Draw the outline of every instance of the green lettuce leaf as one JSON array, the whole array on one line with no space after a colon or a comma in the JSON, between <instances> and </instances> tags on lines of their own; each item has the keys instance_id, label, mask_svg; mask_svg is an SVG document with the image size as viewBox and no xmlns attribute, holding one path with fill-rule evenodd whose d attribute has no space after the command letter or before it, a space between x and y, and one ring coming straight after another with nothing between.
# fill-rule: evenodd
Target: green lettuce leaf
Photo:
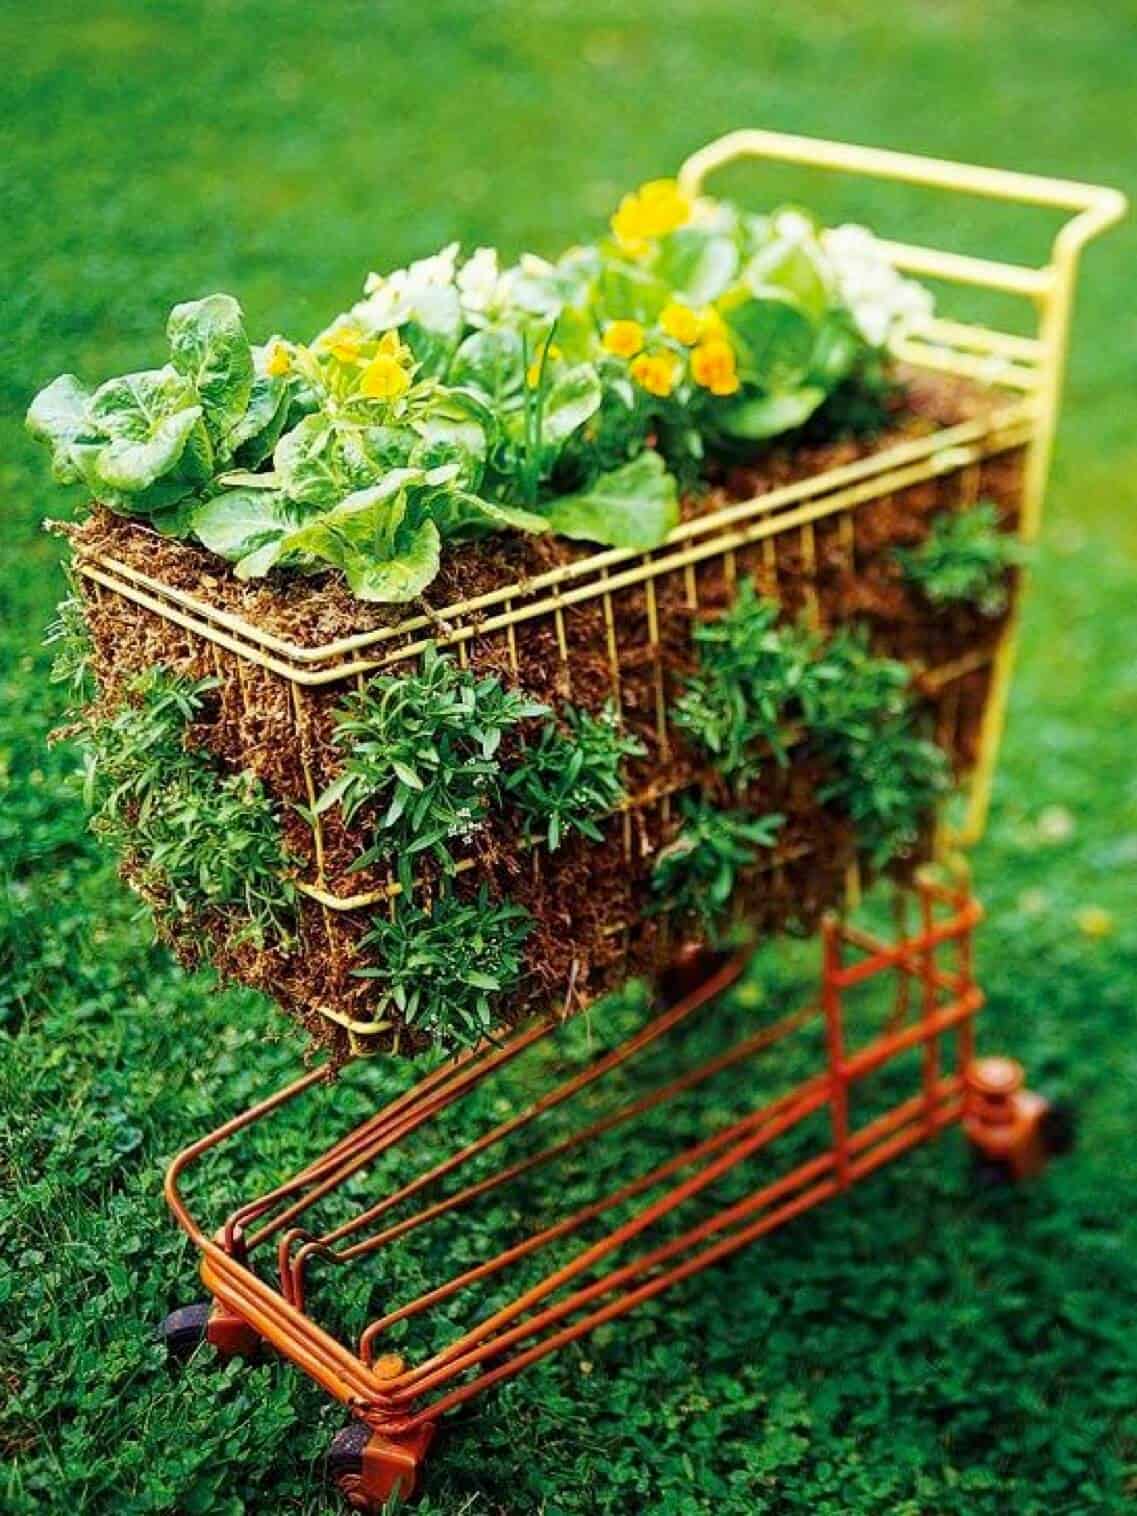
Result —
<instances>
[{"instance_id":1,"label":"green lettuce leaf","mask_svg":"<svg viewBox=\"0 0 1137 1516\"><path fill-rule=\"evenodd\" d=\"M726 435L743 440L763 440L801 426L826 399L827 390L816 385L743 399L715 412L715 423Z\"/></svg>"},{"instance_id":2,"label":"green lettuce leaf","mask_svg":"<svg viewBox=\"0 0 1137 1516\"><path fill-rule=\"evenodd\" d=\"M559 447L600 409L603 394L601 382L592 364L583 363L569 368L555 379L544 398L541 414L541 441L543 445Z\"/></svg>"},{"instance_id":3,"label":"green lettuce leaf","mask_svg":"<svg viewBox=\"0 0 1137 1516\"><path fill-rule=\"evenodd\" d=\"M739 351L739 368L742 378L768 389L792 388L800 382L808 369L816 341L816 330L813 323L793 296L773 286L763 288L762 294L729 306L722 311Z\"/></svg>"},{"instance_id":4,"label":"green lettuce leaf","mask_svg":"<svg viewBox=\"0 0 1137 1516\"><path fill-rule=\"evenodd\" d=\"M76 376L64 373L39 392L33 400L27 412L26 425L30 435L51 447L53 477L61 484L73 483L85 477L92 457L102 447L92 430L88 415L89 393Z\"/></svg>"},{"instance_id":5,"label":"green lettuce leaf","mask_svg":"<svg viewBox=\"0 0 1137 1516\"><path fill-rule=\"evenodd\" d=\"M96 390L90 401L89 414L93 425L110 439L94 460L93 479L115 491L137 494L179 467L188 451L186 472L192 480L208 478L213 466L209 440L201 426L202 410L192 384L169 364L162 369L137 373L108 381Z\"/></svg>"},{"instance_id":6,"label":"green lettuce leaf","mask_svg":"<svg viewBox=\"0 0 1137 1516\"><path fill-rule=\"evenodd\" d=\"M733 239L724 233L693 227L682 227L662 240L654 270L685 303L694 306L709 304L723 294L732 283L738 271L738 253Z\"/></svg>"},{"instance_id":7,"label":"green lettuce leaf","mask_svg":"<svg viewBox=\"0 0 1137 1516\"><path fill-rule=\"evenodd\" d=\"M679 520L676 483L658 454L649 449L627 464L600 476L584 491L548 501L540 508L550 527L563 536L616 547L645 551L659 545Z\"/></svg>"},{"instance_id":8,"label":"green lettuce leaf","mask_svg":"<svg viewBox=\"0 0 1137 1516\"><path fill-rule=\"evenodd\" d=\"M244 327L241 309L237 301L224 293L174 306L166 324L173 367L192 382L214 441L223 442L246 413L254 381L253 354Z\"/></svg>"}]
</instances>

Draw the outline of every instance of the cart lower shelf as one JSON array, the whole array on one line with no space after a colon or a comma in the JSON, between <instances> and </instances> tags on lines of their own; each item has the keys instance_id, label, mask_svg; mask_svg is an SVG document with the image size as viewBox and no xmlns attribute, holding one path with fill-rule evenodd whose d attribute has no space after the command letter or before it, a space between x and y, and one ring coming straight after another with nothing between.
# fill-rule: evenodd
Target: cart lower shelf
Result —
<instances>
[{"instance_id":1,"label":"cart lower shelf","mask_svg":"<svg viewBox=\"0 0 1137 1516\"><path fill-rule=\"evenodd\" d=\"M440 1416L817 1206L957 1121L963 1123L985 1179L1026 1178L1069 1141L1065 1115L1022 1087L1022 1070L1009 1059L974 1057L973 1021L984 1000L972 970L972 932L982 913L965 885L923 878L901 899L900 928L891 941L833 917L823 927L820 994L816 999L730 1042L693 1068L683 1056L683 1036L739 978L745 963L692 947L678 958L659 1011L612 1048L592 1052L570 1073L558 1059L555 1022L546 1021L452 1059L354 1125L341 1139L288 1178L239 1205L213 1236L192 1216L181 1189L187 1169L326 1081L324 1069L314 1070L185 1149L168 1170L167 1197L177 1220L198 1247L209 1303L172 1313L164 1330L175 1352L206 1339L224 1354L254 1354L268 1344L350 1409L354 1421L332 1444L330 1473L355 1508L378 1512L393 1495L411 1495ZM403 1301L374 1310L375 1289L397 1290L405 1238L509 1192L515 1240ZM540 1092L456 1147L446 1146L446 1125L463 1102L521 1066L524 1054ZM608 1134L653 1120L660 1160L597 1196L599 1153ZM352 1322L335 1305L354 1268L382 1254L383 1277L367 1283ZM555 1214L526 1188L541 1171L584 1203ZM875 984L891 992L882 1017L863 1016L847 1003ZM715 1083L735 1070L734 1109ZM683 1095L700 1092L689 1122L681 1116ZM637 1076L655 1061L664 1077L647 1081ZM413 1330L422 1329L426 1347L412 1355ZM912 904L919 920L905 929ZM709 1131L708 1106L720 1119Z\"/></svg>"}]
</instances>

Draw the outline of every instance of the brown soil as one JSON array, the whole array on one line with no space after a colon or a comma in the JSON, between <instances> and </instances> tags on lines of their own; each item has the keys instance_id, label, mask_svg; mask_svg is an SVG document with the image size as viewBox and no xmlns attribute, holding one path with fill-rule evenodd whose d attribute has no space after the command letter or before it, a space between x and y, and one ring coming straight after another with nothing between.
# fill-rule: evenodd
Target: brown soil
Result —
<instances>
[{"instance_id":1,"label":"brown soil","mask_svg":"<svg viewBox=\"0 0 1137 1516\"><path fill-rule=\"evenodd\" d=\"M1022 451L1014 451L860 506L851 519L818 522L810 544L795 530L696 566L690 580L679 571L611 593L617 655L613 666L604 603L599 597L564 607L560 629L552 612L518 624L513 647L503 631L476 634L465 646L470 663L555 704L568 699L595 711L612 699L647 751L628 771L634 810L608 820L602 846L569 837L555 854L521 847L507 819L478 835L457 887L465 891L481 883L526 905L534 917L524 985L503 1013L509 1022L550 1003L572 1010L630 975L659 969L688 925L650 914L654 854L675 832L675 792L715 780L660 718L692 666L692 624L729 604L735 579L748 573L791 614L813 613L822 626L865 621L878 650L923 668L941 667L993 648L1002 626L969 608L937 613L904 585L893 549L923 540L933 516L966 500L992 499L1012 527L1020 505ZM333 715L352 683L303 688L83 579L102 699L116 704L133 674L158 663L194 677L217 675L220 684L192 735L228 768L254 770L280 804L286 841L301 862L300 875L341 897L384 886L381 872L348 873L371 836L360 820L347 831L335 810L325 815L320 846L295 807L307 805L337 773ZM412 608L364 606L329 575L242 584L213 556L192 545L160 539L139 524L99 511L71 533L78 547L103 552L307 647L402 620ZM230 924L220 919L173 942L184 959L210 958L224 973L269 992L339 1056L348 1050L345 1035L319 1013L322 1006L363 1022L374 1017L375 988L352 972L365 964L358 945L376 908L335 911L304 897L292 951L264 952L230 943ZM775 856L739 885L738 906L754 930L807 929L838 899L853 849L848 826L816 799L825 775L799 753L786 769L771 762L744 803L758 813L778 810L786 817ZM713 509L981 413L992 399L967 384L924 380L911 384L892 426L875 441L773 449L748 466L720 469L707 492L683 502L686 515ZM448 554L428 597L435 609L581 556L589 551L564 541L506 535ZM929 721L961 772L972 763L988 687L988 669L981 667L931 697ZM423 1043L403 1031L397 1045L404 1051ZM429 866L422 882L428 892L437 883Z\"/></svg>"}]
</instances>

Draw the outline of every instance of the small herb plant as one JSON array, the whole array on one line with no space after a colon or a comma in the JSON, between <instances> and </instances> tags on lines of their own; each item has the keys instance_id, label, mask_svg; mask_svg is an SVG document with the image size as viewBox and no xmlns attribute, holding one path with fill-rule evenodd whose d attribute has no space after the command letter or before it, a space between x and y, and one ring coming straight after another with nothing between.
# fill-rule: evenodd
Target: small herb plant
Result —
<instances>
[{"instance_id":1,"label":"small herb plant","mask_svg":"<svg viewBox=\"0 0 1137 1516\"><path fill-rule=\"evenodd\" d=\"M65 685L69 704L73 709L82 706L92 693L91 662L92 644L81 598L74 590L57 605L55 617L46 629L44 644L53 649L50 677L53 683Z\"/></svg>"},{"instance_id":2,"label":"small herb plant","mask_svg":"<svg viewBox=\"0 0 1137 1516\"><path fill-rule=\"evenodd\" d=\"M966 510L942 513L934 519L929 537L917 548L895 550L907 581L919 589L933 606L972 603L986 616L998 616L1008 607L1008 569L1022 564L1026 553L1022 543L1014 536L1001 529L996 505L985 501Z\"/></svg>"},{"instance_id":3,"label":"small herb plant","mask_svg":"<svg viewBox=\"0 0 1137 1516\"><path fill-rule=\"evenodd\" d=\"M407 1025L429 1033L446 1047L470 1046L494 1028L502 1000L518 983L522 968L522 949L533 924L526 909L512 902L492 900L483 885L474 899L464 900L449 892L440 898L429 913L404 894L397 897L393 917L377 916L360 945L375 952L377 966L356 970L357 977L375 980L381 990L376 1013L379 1017L390 1004Z\"/></svg>"},{"instance_id":4,"label":"small herb plant","mask_svg":"<svg viewBox=\"0 0 1137 1516\"><path fill-rule=\"evenodd\" d=\"M718 941L724 916L729 907L738 871L755 863L761 849L774 848L784 818L778 814L755 816L742 810L719 809L702 797L684 796L679 803L683 821L677 836L657 854L651 881L659 900L659 908L697 918L713 941Z\"/></svg>"},{"instance_id":5,"label":"small herb plant","mask_svg":"<svg viewBox=\"0 0 1137 1516\"><path fill-rule=\"evenodd\" d=\"M338 804L348 825L365 809L374 820L374 841L356 861L356 870L386 858L397 857L400 881L409 889L415 856L430 851L448 874L455 867L449 844L476 831L500 796L501 772L498 751L504 733L525 719L548 715L549 708L517 691L506 691L495 677L479 678L430 646L417 673L379 676L348 698L337 722L334 740L344 755L342 773L321 794L315 808L319 815Z\"/></svg>"},{"instance_id":6,"label":"small herb plant","mask_svg":"<svg viewBox=\"0 0 1137 1516\"><path fill-rule=\"evenodd\" d=\"M877 868L908 852L918 839L927 811L948 785L947 762L938 748L918 735L909 688L909 673L903 664L873 656L860 633L844 631L825 641L800 627L778 622L779 607L758 597L750 581L742 582L735 602L723 617L696 630L700 666L675 708L675 719L741 796L772 753L779 763L787 763L786 735L795 729L806 748L824 754L832 774L820 797L840 805L856 826L858 844Z\"/></svg>"},{"instance_id":7,"label":"small herb plant","mask_svg":"<svg viewBox=\"0 0 1137 1516\"><path fill-rule=\"evenodd\" d=\"M817 695L811 716L810 739L829 761L831 777L820 793L823 800L836 802L854 824L858 845L877 869L909 853L918 841L929 812L949 786L949 770L944 753L918 734L909 688L911 675L903 664L873 656L861 631L842 631L830 640L817 665Z\"/></svg>"},{"instance_id":8,"label":"small herb plant","mask_svg":"<svg viewBox=\"0 0 1137 1516\"><path fill-rule=\"evenodd\" d=\"M741 581L736 599L725 615L695 627L694 639L700 667L673 708L673 722L710 756L716 767L740 792L755 779L770 751L784 764L787 721L807 703L814 672L814 641L800 628L779 623L780 607L759 597L751 580Z\"/></svg>"},{"instance_id":9,"label":"small herb plant","mask_svg":"<svg viewBox=\"0 0 1137 1516\"><path fill-rule=\"evenodd\" d=\"M571 706L563 711L563 728L551 722L544 724L536 741L527 745L505 781L506 790L525 820L535 829L543 830L549 849L556 850L567 830L574 829L596 843L604 837L596 822L620 805L626 795L621 770L624 758L644 754L642 743L621 731L615 712L609 705L599 717Z\"/></svg>"},{"instance_id":10,"label":"small herb plant","mask_svg":"<svg viewBox=\"0 0 1137 1516\"><path fill-rule=\"evenodd\" d=\"M246 773L222 775L205 752L186 745L186 728L196 719L215 680L189 681L154 668L136 679L124 704L111 719L86 722L79 731L86 748L86 795L93 810L92 831L122 851L139 886L162 921L199 920L211 908L233 913L239 921L236 941L250 940L259 945L288 940L297 895L290 876L294 865L284 847L275 809L256 777Z\"/></svg>"}]
</instances>

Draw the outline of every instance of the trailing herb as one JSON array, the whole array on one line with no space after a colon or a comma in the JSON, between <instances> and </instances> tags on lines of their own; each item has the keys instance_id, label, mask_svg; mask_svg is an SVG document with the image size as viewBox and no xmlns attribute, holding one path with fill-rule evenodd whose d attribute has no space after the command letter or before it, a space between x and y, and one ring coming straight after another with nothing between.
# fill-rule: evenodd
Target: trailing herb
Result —
<instances>
[{"instance_id":1,"label":"trailing herb","mask_svg":"<svg viewBox=\"0 0 1137 1516\"><path fill-rule=\"evenodd\" d=\"M678 520L676 472L689 484L709 447L749 447L825 416L840 429L882 414L890 338L931 306L925 291L895 273L877 242L861 228L822 229L797 210L757 216L707 200L695 205L673 181L648 183L621 201L605 237L551 262L529 256L503 270L490 247L461 260L457 245L385 276L369 275L362 298L311 341L248 342L238 302L222 293L174 307L167 326L170 361L163 367L110 380L90 393L74 375L62 375L35 397L26 418L33 434L51 447L57 480L81 483L104 505L200 543L233 563L239 578L257 578L276 568L340 571L358 598L391 603L411 601L435 578L443 546L503 530L555 533L637 551L658 546Z\"/></svg>"},{"instance_id":2,"label":"trailing herb","mask_svg":"<svg viewBox=\"0 0 1137 1516\"><path fill-rule=\"evenodd\" d=\"M912 852L936 802L949 789L948 763L942 750L919 735L909 689L910 673L903 664L871 655L863 632L843 631L830 641L818 666L818 697L811 716L810 739L829 761L832 776L820 792L821 800L836 802L854 824L858 845L877 869Z\"/></svg>"},{"instance_id":3,"label":"trailing herb","mask_svg":"<svg viewBox=\"0 0 1137 1516\"><path fill-rule=\"evenodd\" d=\"M939 606L961 603L974 604L985 616L998 616L1006 609L1009 597L1008 570L1025 562L1025 547L1016 537L1001 529L997 506L987 501L961 511L941 513L934 519L929 537L916 549L896 548L896 556L909 583L917 587L931 604Z\"/></svg>"},{"instance_id":4,"label":"trailing herb","mask_svg":"<svg viewBox=\"0 0 1137 1516\"><path fill-rule=\"evenodd\" d=\"M872 655L862 634L843 630L826 641L797 626L778 622L779 606L760 598L749 580L741 582L736 601L722 617L695 630L700 665L674 709L674 720L741 795L760 773L771 752L782 765L788 761L787 736L796 732L805 750L823 754L831 772L820 798L837 803L855 824L858 844L877 868L912 851L931 807L949 785L945 755L918 734L905 665Z\"/></svg>"},{"instance_id":5,"label":"trailing herb","mask_svg":"<svg viewBox=\"0 0 1137 1516\"><path fill-rule=\"evenodd\" d=\"M757 777L770 752L783 766L787 760L785 744L787 726L811 705L816 671L816 641L801 628L779 623L780 606L760 597L748 578L739 584L736 600L722 617L695 626L694 641L700 665L672 710L673 723L705 751L719 771L740 792Z\"/></svg>"},{"instance_id":6,"label":"trailing herb","mask_svg":"<svg viewBox=\"0 0 1137 1516\"><path fill-rule=\"evenodd\" d=\"M450 843L475 833L500 795L501 776L498 752L503 734L523 720L549 715L549 708L517 691L505 690L495 677L479 678L430 646L415 674L378 676L348 698L337 717L334 741L344 755L341 773L321 794L315 808L318 815L339 804L346 825L366 810L373 827L373 842L354 863L357 870L386 859L395 859L403 886L409 888L417 855L430 851L448 874L455 868Z\"/></svg>"},{"instance_id":7,"label":"trailing herb","mask_svg":"<svg viewBox=\"0 0 1137 1516\"><path fill-rule=\"evenodd\" d=\"M360 947L375 951L377 965L355 971L358 977L375 980L380 988L376 1017L392 1007L408 1026L427 1032L445 1047L469 1046L494 1029L503 998L519 983L522 966L522 948L533 924L526 909L509 901L492 901L484 886L473 900L463 900L452 894L442 896L429 913L403 895L396 897L394 916L376 916Z\"/></svg>"},{"instance_id":8,"label":"trailing herb","mask_svg":"<svg viewBox=\"0 0 1137 1516\"><path fill-rule=\"evenodd\" d=\"M80 708L93 694L93 681L90 667L93 647L82 601L73 588L71 593L58 603L55 616L44 634L44 644L53 649L50 677L52 682L66 686L70 706Z\"/></svg>"},{"instance_id":9,"label":"trailing herb","mask_svg":"<svg viewBox=\"0 0 1137 1516\"><path fill-rule=\"evenodd\" d=\"M739 871L756 863L760 850L774 848L784 817L775 813L757 816L742 810L721 810L702 797L684 796L679 803L683 822L676 838L658 853L653 869L652 885L659 898L659 909L697 918L712 942L717 944Z\"/></svg>"},{"instance_id":10,"label":"trailing herb","mask_svg":"<svg viewBox=\"0 0 1137 1516\"><path fill-rule=\"evenodd\" d=\"M563 726L546 722L535 742L527 744L505 780L505 789L524 818L534 827L544 831L548 847L555 851L567 830L574 829L596 843L604 839L597 821L615 809L626 796L621 770L624 758L643 755L643 744L622 732L614 709L609 705L599 717L569 705L563 712Z\"/></svg>"},{"instance_id":11,"label":"trailing herb","mask_svg":"<svg viewBox=\"0 0 1137 1516\"><path fill-rule=\"evenodd\" d=\"M186 745L186 729L198 716L214 680L188 681L155 668L135 679L127 699L112 718L86 722L79 732L86 749L86 796L92 808L92 831L123 852L132 879L162 922L198 922L211 910L230 912L239 923L234 940L263 944L288 940L297 895L291 877L294 865L284 846L276 811L257 778L247 773L223 775L203 751Z\"/></svg>"}]
</instances>

